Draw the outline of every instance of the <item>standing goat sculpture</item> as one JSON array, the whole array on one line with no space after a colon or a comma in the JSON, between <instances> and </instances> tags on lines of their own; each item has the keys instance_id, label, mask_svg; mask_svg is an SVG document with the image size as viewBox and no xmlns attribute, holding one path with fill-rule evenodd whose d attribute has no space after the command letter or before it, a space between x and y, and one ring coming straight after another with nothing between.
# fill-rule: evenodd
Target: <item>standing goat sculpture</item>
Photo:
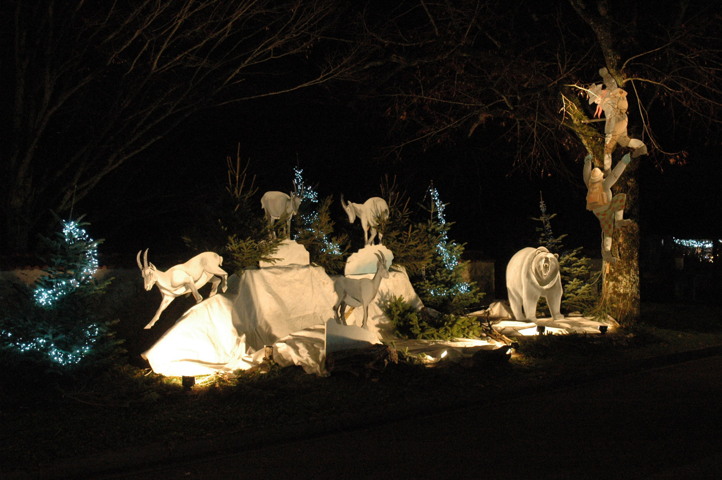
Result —
<instances>
[{"instance_id":1,"label":"standing goat sculpture","mask_svg":"<svg viewBox=\"0 0 722 480\"><path fill-rule=\"evenodd\" d=\"M297 214L301 203L301 198L295 189L294 184L294 191L288 194L278 191L269 191L264 194L261 199L261 205L265 213L265 217L272 231L273 238L276 238L276 234L273 228L275 221L282 218L286 219L286 227L283 233L286 238L290 238L290 227L292 217Z\"/></svg>"},{"instance_id":2,"label":"standing goat sculpture","mask_svg":"<svg viewBox=\"0 0 722 480\"><path fill-rule=\"evenodd\" d=\"M346 326L345 313L346 306L355 307L363 307L363 316L362 327L365 327L368 316L368 307L375 298L377 294L381 280L390 276L386 264L386 260L382 253L377 253L377 270L372 279L366 278L356 279L343 276L339 277L334 280L334 287L338 298L337 302L334 306L334 317L337 323L342 323Z\"/></svg>"},{"instance_id":3,"label":"standing goat sculpture","mask_svg":"<svg viewBox=\"0 0 722 480\"><path fill-rule=\"evenodd\" d=\"M355 219L359 218L364 234L365 245L372 245L378 232L377 227L389 217L389 208L387 203L383 198L377 197L372 197L362 204L350 202L344 202L343 195L341 195L341 203L348 216L350 223L354 223ZM379 244L381 244L383 235L380 231L378 234Z\"/></svg>"},{"instance_id":4,"label":"standing goat sculpture","mask_svg":"<svg viewBox=\"0 0 722 480\"><path fill-rule=\"evenodd\" d=\"M144 328L149 330L156 323L162 313L175 298L187 294L192 294L198 304L203 299L197 290L210 281L212 285L209 298L215 295L220 283L222 292L227 291L227 280L228 274L221 267L223 259L217 253L208 251L197 255L186 262L172 267L165 271L158 270L152 263L148 263L148 248L143 254L143 262L141 263L141 251L138 252L136 260L143 276L145 289L149 292L155 284L163 296L160 306L151 320Z\"/></svg>"}]
</instances>

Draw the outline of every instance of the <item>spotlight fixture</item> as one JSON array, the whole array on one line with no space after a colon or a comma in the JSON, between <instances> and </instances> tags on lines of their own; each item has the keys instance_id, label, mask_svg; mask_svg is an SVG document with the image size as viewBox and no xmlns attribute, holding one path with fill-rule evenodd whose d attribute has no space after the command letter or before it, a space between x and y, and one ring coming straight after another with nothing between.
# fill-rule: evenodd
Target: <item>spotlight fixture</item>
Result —
<instances>
[{"instance_id":1,"label":"spotlight fixture","mask_svg":"<svg viewBox=\"0 0 722 480\"><path fill-rule=\"evenodd\" d=\"M193 376L183 376L182 379L182 385L184 390L190 390L195 384L195 377Z\"/></svg>"}]
</instances>

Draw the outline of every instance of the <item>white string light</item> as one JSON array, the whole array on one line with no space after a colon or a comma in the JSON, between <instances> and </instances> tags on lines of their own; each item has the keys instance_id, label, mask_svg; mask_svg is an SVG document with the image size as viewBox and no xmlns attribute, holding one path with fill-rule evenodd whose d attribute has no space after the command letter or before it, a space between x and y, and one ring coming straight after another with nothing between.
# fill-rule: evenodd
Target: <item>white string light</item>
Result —
<instances>
[{"instance_id":1,"label":"white string light","mask_svg":"<svg viewBox=\"0 0 722 480\"><path fill-rule=\"evenodd\" d=\"M447 229L443 228L447 223L445 218L444 211L446 206L441 200L437 189L431 184L427 192L432 201L433 213L438 224L442 226L442 232L436 247L437 252L441 258L445 268L449 271L454 271L459 264L459 257L450 247L455 246L455 243L449 240ZM430 294L437 297L444 297L471 291L471 287L469 283L465 282L461 282L449 287L436 288L429 290Z\"/></svg>"},{"instance_id":2,"label":"white string light","mask_svg":"<svg viewBox=\"0 0 722 480\"><path fill-rule=\"evenodd\" d=\"M33 297L36 305L47 310L52 309L58 300L70 294L81 286L91 282L98 268L97 242L90 238L85 229L81 228L76 221L70 220L61 222L63 226L62 233L63 241L68 247L81 243L82 251L80 265L72 265L75 269L70 271L60 272L57 277L47 279L45 283L51 283L50 287L39 285L33 290ZM92 324L81 331L80 340L71 348L63 348L61 338L56 342L55 337L63 337L67 343L67 334L56 335L52 332L47 332L46 336L39 336L31 340L25 340L5 329L0 329L0 337L8 345L13 347L20 353L34 352L43 354L54 363L64 366L68 366L77 364L92 351L94 346L101 335L100 328L97 324Z\"/></svg>"},{"instance_id":3,"label":"white string light","mask_svg":"<svg viewBox=\"0 0 722 480\"><path fill-rule=\"evenodd\" d=\"M673 243L687 250L687 253L696 257L701 261L705 261L710 263L714 263L714 247L715 241L706 239L681 239L674 237L672 237ZM717 243L722 243L722 240L717 240Z\"/></svg>"},{"instance_id":4,"label":"white string light","mask_svg":"<svg viewBox=\"0 0 722 480\"><path fill-rule=\"evenodd\" d=\"M86 246L83 256L83 260L78 272L73 272L65 273L66 278L55 278L51 279L52 287L37 286L34 290L33 295L36 304L45 308L51 308L60 299L76 290L79 286L90 282L98 269L97 244L77 222L70 220L68 221L63 221L63 240L69 247L79 242L83 242Z\"/></svg>"},{"instance_id":5,"label":"white string light","mask_svg":"<svg viewBox=\"0 0 722 480\"><path fill-rule=\"evenodd\" d=\"M319 237L321 242L321 251L326 254L337 255L342 255L341 246L327 238L327 235L314 230L313 226L318 220L320 214L314 209L308 213L300 215L303 229L316 237ZM312 187L305 185L303 177L303 170L298 167L294 167L294 182L299 193L302 202L308 202L315 205L319 202L318 198L318 194ZM298 233L295 238L298 238Z\"/></svg>"}]
</instances>

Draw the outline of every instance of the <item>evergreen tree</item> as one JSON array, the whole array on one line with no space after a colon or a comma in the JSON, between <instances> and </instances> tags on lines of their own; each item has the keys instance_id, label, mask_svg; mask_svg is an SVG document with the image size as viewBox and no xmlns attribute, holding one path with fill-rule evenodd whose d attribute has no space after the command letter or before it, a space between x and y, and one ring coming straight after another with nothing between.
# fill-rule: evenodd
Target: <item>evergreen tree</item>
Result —
<instances>
[{"instance_id":1,"label":"evergreen tree","mask_svg":"<svg viewBox=\"0 0 722 480\"><path fill-rule=\"evenodd\" d=\"M383 228L384 233L383 244L393 252L394 258L393 263L403 267L411 279L417 279L422 275L427 266L431 263L436 251L437 237L432 238L428 228L429 224L427 220L417 221L409 205L410 199L406 192L400 190L396 182L396 178L390 179L387 175L380 186L381 196L386 199L389 207L389 216L384 223Z\"/></svg>"},{"instance_id":2,"label":"evergreen tree","mask_svg":"<svg viewBox=\"0 0 722 480\"><path fill-rule=\"evenodd\" d=\"M475 284L467 282L462 277L467 263L462 261L463 246L449 239L448 233L452 224L446 221L444 211L446 206L440 199L437 189L431 184L426 192L430 201L429 218L427 228L429 233L428 238L434 241L434 252L430 263L424 268L420 280L415 283L417 292L426 306L448 313L456 314L478 305L484 295Z\"/></svg>"},{"instance_id":3,"label":"evergreen tree","mask_svg":"<svg viewBox=\"0 0 722 480\"><path fill-rule=\"evenodd\" d=\"M581 254L582 246L569 250L564 247L563 239L567 237L566 233L555 237L550 221L555 218L556 214L549 214L541 192L540 193L540 218L531 218L541 223L536 229L538 235L538 244L545 247L552 253L558 253L561 278L563 287L562 309L568 313L578 311L584 313L590 312L596 305L598 298L596 283L599 277L591 269L591 260ZM538 308L541 309L546 308L546 302L542 296Z\"/></svg>"},{"instance_id":4,"label":"evergreen tree","mask_svg":"<svg viewBox=\"0 0 722 480\"><path fill-rule=\"evenodd\" d=\"M332 236L334 223L331 219L330 209L332 202L332 197L326 197L323 201L319 201L318 194L314 187L306 184L303 175L303 170L298 167L294 167L294 183L301 200L298 214L293 219L296 233L293 238L308 250L312 262L321 266L330 274L338 274L343 272L345 261L344 256L347 250L341 246L347 244L348 238L344 235Z\"/></svg>"},{"instance_id":5,"label":"evergreen tree","mask_svg":"<svg viewBox=\"0 0 722 480\"><path fill-rule=\"evenodd\" d=\"M207 198L197 204L196 219L188 225L182 239L189 248L198 252L213 251L225 256L233 246L237 247L240 241L254 249L267 250L263 245L254 245L270 237L270 230L264 220L257 197L258 190L255 184L256 177L248 173L249 161L242 165L240 154L240 145L238 145L235 159L226 156L226 183L222 193L217 195L217 189ZM237 268L240 264L228 265Z\"/></svg>"},{"instance_id":6,"label":"evergreen tree","mask_svg":"<svg viewBox=\"0 0 722 480\"><path fill-rule=\"evenodd\" d=\"M53 237L42 239L50 251L49 266L43 276L37 281L31 294L27 294L16 302L6 305L7 309L0 318L0 349L3 353L3 359L10 362L29 361L51 370L65 373L77 368L103 364L120 352L119 343L114 337L112 326L115 322L102 318L101 310L103 294L110 280L99 282L94 278L98 265L97 248L101 241L96 241L89 237L85 229L86 223L69 220L62 222L62 230Z\"/></svg>"}]
</instances>

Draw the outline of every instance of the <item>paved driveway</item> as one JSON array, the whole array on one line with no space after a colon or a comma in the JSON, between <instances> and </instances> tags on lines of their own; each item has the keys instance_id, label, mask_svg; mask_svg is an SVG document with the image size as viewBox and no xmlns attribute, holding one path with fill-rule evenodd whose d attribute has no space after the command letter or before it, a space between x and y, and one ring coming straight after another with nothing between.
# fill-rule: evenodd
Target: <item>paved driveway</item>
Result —
<instances>
[{"instance_id":1,"label":"paved driveway","mask_svg":"<svg viewBox=\"0 0 722 480\"><path fill-rule=\"evenodd\" d=\"M561 479L722 478L722 430L718 425L722 424L722 356L714 356L672 365L483 405L351 431L240 451L236 453L160 466L140 471L93 477L107 479L294 479L396 479L497 478L520 479L557 478Z\"/></svg>"}]
</instances>

